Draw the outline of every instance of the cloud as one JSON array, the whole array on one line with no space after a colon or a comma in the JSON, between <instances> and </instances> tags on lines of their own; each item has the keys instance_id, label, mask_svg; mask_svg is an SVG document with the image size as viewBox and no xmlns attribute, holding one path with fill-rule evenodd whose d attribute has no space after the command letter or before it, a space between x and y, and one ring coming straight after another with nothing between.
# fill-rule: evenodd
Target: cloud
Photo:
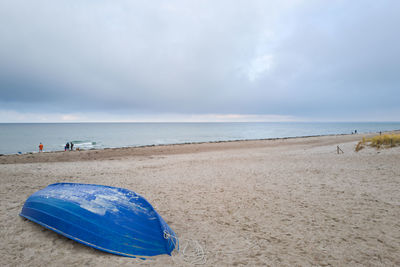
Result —
<instances>
[{"instance_id":1,"label":"cloud","mask_svg":"<svg viewBox=\"0 0 400 267\"><path fill-rule=\"evenodd\" d=\"M162 114L249 114L260 116L267 114L311 119L348 118L349 114L356 119L378 111L385 116L398 112L399 86L400 48L400 19L396 12L400 7L399 1L234 1L158 1L154 2L130 1L37 1L8 0L0 2L0 105L2 110L28 114L92 114L92 119L102 112L117 117Z\"/></svg>"},{"instance_id":2,"label":"cloud","mask_svg":"<svg viewBox=\"0 0 400 267\"><path fill-rule=\"evenodd\" d=\"M252 82L253 82L263 75L273 67L273 56L271 55L264 55L253 59L253 60L250 64L249 68L247 70L248 79Z\"/></svg>"},{"instance_id":3,"label":"cloud","mask_svg":"<svg viewBox=\"0 0 400 267\"><path fill-rule=\"evenodd\" d=\"M189 114L173 113L151 114L113 114L102 112L93 112L59 113L50 113L18 112L10 110L6 111L0 110L0 122L11 123L40 122L44 123L61 122L282 122L301 121L301 119L292 116L272 115L238 114Z\"/></svg>"}]
</instances>

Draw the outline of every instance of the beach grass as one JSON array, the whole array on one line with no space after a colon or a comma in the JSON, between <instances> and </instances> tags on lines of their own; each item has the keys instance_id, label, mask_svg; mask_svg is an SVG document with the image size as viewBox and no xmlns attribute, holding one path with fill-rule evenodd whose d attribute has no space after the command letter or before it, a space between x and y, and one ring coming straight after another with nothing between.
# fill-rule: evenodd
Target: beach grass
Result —
<instances>
[{"instance_id":1,"label":"beach grass","mask_svg":"<svg viewBox=\"0 0 400 267\"><path fill-rule=\"evenodd\" d=\"M356 146L355 151L357 152L364 148L365 146L376 147L377 149L394 147L400 145L400 134L386 134L382 135L378 135L370 138L367 138L363 137L361 141L360 140Z\"/></svg>"}]
</instances>

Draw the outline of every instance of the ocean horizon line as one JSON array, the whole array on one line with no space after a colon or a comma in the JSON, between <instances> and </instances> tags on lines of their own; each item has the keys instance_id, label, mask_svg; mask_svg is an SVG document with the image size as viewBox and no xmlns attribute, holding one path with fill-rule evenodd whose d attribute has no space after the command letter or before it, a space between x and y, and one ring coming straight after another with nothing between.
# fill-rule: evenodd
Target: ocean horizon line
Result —
<instances>
[{"instance_id":1,"label":"ocean horizon line","mask_svg":"<svg viewBox=\"0 0 400 267\"><path fill-rule=\"evenodd\" d=\"M400 123L400 119L399 121L344 121L333 121L84 121L74 122L70 121L54 122L0 122L0 124L84 124L82 123L92 124L111 123L109 124L118 123L123 124L136 123L141 124L152 123L156 124L181 123L183 124L188 123L198 124L207 123L227 123L225 124L234 123L281 123L285 124L294 123Z\"/></svg>"}]
</instances>

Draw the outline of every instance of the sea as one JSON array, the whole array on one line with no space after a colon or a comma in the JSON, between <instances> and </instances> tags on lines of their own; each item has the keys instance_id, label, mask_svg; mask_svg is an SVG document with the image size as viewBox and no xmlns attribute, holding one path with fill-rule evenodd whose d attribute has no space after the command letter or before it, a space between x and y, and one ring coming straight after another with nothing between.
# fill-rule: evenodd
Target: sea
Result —
<instances>
[{"instance_id":1,"label":"sea","mask_svg":"<svg viewBox=\"0 0 400 267\"><path fill-rule=\"evenodd\" d=\"M67 142L74 142L74 148L85 149L98 149L128 147L205 142L266 139L277 138L339 134L364 133L377 133L381 131L400 130L400 122L268 122L254 122L232 123L225 123L0 123L0 154L17 154L38 152L38 145L42 142L45 151L62 151Z\"/></svg>"}]
</instances>

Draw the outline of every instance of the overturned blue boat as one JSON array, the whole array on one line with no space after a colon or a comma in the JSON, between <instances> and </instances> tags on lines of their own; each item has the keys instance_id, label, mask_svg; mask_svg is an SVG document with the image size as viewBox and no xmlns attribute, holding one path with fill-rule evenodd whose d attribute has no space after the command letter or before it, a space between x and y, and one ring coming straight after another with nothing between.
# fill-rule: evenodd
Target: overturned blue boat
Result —
<instances>
[{"instance_id":1,"label":"overturned blue boat","mask_svg":"<svg viewBox=\"0 0 400 267\"><path fill-rule=\"evenodd\" d=\"M164 254L170 255L177 243L176 235L146 199L132 191L125 189L101 185L69 183L56 183L36 192L27 199L21 211L20 215L47 228L74 240L97 249L111 253L129 257L142 257Z\"/></svg>"}]
</instances>

